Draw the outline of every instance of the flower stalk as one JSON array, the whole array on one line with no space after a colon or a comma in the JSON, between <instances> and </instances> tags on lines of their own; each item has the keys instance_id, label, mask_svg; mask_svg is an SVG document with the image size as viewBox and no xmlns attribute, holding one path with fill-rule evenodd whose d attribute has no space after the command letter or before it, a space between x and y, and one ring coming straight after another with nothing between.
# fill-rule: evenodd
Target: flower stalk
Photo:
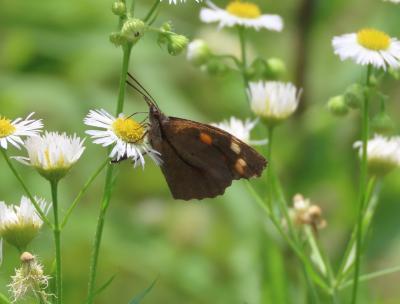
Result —
<instances>
[{"instance_id":1,"label":"flower stalk","mask_svg":"<svg viewBox=\"0 0 400 304\"><path fill-rule=\"evenodd\" d=\"M94 302L95 292L95 287L97 272L99 253L101 242L104 226L105 218L110 202L112 193L113 173L113 166L110 162L107 167L104 191L97 223L94 243L93 246L90 266L88 288L88 304L92 304ZM128 71L132 44L123 45L123 52L122 65L120 77L118 99L117 98L116 117L123 111L124 102L126 85L126 78Z\"/></svg>"},{"instance_id":2,"label":"flower stalk","mask_svg":"<svg viewBox=\"0 0 400 304\"><path fill-rule=\"evenodd\" d=\"M53 232L55 245L56 263L56 304L63 304L62 271L62 266L61 243L61 229L59 219L58 191L58 181L56 180L50 181L52 199L54 219Z\"/></svg>"},{"instance_id":3,"label":"flower stalk","mask_svg":"<svg viewBox=\"0 0 400 304\"><path fill-rule=\"evenodd\" d=\"M370 79L372 71L372 65L368 65L367 71L366 82L366 86L367 88L365 92L362 117L362 153L360 167L360 174L359 199L357 220L356 239L355 265L354 270L354 282L352 294L352 299L351 303L355 304L357 301L357 295L359 283L362 249L362 238L363 234L362 230L363 214L364 206L366 201L367 189L367 180L368 166L367 149L369 134L369 110L370 94L369 90L370 86Z\"/></svg>"}]
</instances>

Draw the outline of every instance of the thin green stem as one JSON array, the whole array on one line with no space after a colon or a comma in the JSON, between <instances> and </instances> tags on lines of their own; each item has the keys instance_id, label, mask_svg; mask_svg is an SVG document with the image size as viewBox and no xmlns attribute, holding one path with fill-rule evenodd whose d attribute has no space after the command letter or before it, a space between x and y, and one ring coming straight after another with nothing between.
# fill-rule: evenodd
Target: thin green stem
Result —
<instances>
[{"instance_id":1,"label":"thin green stem","mask_svg":"<svg viewBox=\"0 0 400 304\"><path fill-rule=\"evenodd\" d=\"M51 188L52 202L54 218L54 226L53 230L55 246L56 260L56 303L61 304L63 303L62 292L62 267L61 244L61 232L59 220L58 192L58 181L55 180L50 182Z\"/></svg>"},{"instance_id":2,"label":"thin green stem","mask_svg":"<svg viewBox=\"0 0 400 304\"><path fill-rule=\"evenodd\" d=\"M268 163L267 174L267 204L272 216L275 217L272 200L273 202L273 193L272 172L272 154L273 134L274 128L269 126L268 130L268 134L267 153L267 159Z\"/></svg>"},{"instance_id":3,"label":"thin green stem","mask_svg":"<svg viewBox=\"0 0 400 304\"><path fill-rule=\"evenodd\" d=\"M0 150L7 164L17 179L34 206L36 211L40 217L43 221L45 223L50 227L52 227L52 224L45 214L41 209L39 205L32 194L31 193L23 180L20 174L19 174L10 160L5 150L1 148L0 149Z\"/></svg>"},{"instance_id":4,"label":"thin green stem","mask_svg":"<svg viewBox=\"0 0 400 304\"><path fill-rule=\"evenodd\" d=\"M356 304L357 300L357 295L359 283L359 278L361 262L362 250L362 230L363 214L364 206L366 199L367 175L367 146L369 135L369 108L370 94L369 90L370 84L370 78L373 66L369 65L367 70L367 74L366 85L367 89L365 93L362 118L362 152L360 168L360 173L359 200L357 220L356 241L356 254L355 259L354 278L354 282L352 294L352 299L351 303Z\"/></svg>"},{"instance_id":5,"label":"thin green stem","mask_svg":"<svg viewBox=\"0 0 400 304\"><path fill-rule=\"evenodd\" d=\"M95 238L93 246L89 273L88 292L88 304L92 304L94 302L97 271L99 254L105 219L105 218L110 202L112 190L113 176L113 165L109 162L107 169L104 190L102 201L98 218L96 229ZM121 72L120 76L119 91L116 110L116 115L120 114L123 110L126 84L126 76L128 72L130 56L132 47L132 43L123 47L123 55Z\"/></svg>"},{"instance_id":6,"label":"thin green stem","mask_svg":"<svg viewBox=\"0 0 400 304\"><path fill-rule=\"evenodd\" d=\"M156 0L150 10L147 14L144 19L144 22L147 23L151 18L157 9L161 2L160 0Z\"/></svg>"},{"instance_id":7,"label":"thin green stem","mask_svg":"<svg viewBox=\"0 0 400 304\"><path fill-rule=\"evenodd\" d=\"M109 162L108 158L106 161L102 163L99 167L84 185L68 209L64 217L61 225L61 229L63 229L67 223L73 211L79 202L81 198L86 192L92 183L96 178L102 171L104 168Z\"/></svg>"},{"instance_id":8,"label":"thin green stem","mask_svg":"<svg viewBox=\"0 0 400 304\"><path fill-rule=\"evenodd\" d=\"M245 28L242 26L238 26L238 32L240 44L241 52L241 72L244 84L245 90L246 100L247 98L248 103L250 103L249 97L247 91L249 86L249 82L248 78L246 74L247 64L246 42L245 35Z\"/></svg>"}]
</instances>

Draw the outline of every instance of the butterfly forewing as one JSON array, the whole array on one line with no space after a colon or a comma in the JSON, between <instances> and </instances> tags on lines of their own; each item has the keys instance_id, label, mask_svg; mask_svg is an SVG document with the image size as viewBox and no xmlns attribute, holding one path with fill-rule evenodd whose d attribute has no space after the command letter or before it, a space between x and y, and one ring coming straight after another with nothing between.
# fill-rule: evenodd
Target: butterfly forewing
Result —
<instances>
[{"instance_id":1,"label":"butterfly forewing","mask_svg":"<svg viewBox=\"0 0 400 304\"><path fill-rule=\"evenodd\" d=\"M202 199L223 194L226 188L231 185L233 179L248 178L260 176L266 165L266 160L252 148L227 132L212 126L180 118L168 117L167 119L160 121L160 125L162 140L159 147L153 147L159 150L163 160L162 169L174 198L187 200L192 199Z\"/></svg>"}]
</instances>

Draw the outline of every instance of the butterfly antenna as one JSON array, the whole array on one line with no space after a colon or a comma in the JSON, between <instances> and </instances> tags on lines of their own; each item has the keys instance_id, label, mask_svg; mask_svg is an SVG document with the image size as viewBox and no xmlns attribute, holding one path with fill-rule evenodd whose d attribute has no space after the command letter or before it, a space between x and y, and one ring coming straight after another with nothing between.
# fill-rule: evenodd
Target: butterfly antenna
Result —
<instances>
[{"instance_id":1,"label":"butterfly antenna","mask_svg":"<svg viewBox=\"0 0 400 304\"><path fill-rule=\"evenodd\" d=\"M151 99L151 100L158 108L158 105L154 98L152 96L149 92L150 91L146 90L144 86L129 72L127 73L131 80L132 80L146 93L148 98Z\"/></svg>"},{"instance_id":2,"label":"butterfly antenna","mask_svg":"<svg viewBox=\"0 0 400 304\"><path fill-rule=\"evenodd\" d=\"M150 97L149 97L144 93L136 86L133 84L128 81L130 80L126 80L126 84L128 85L141 95L144 99L146 103L150 106L156 106L156 104L152 101Z\"/></svg>"}]
</instances>

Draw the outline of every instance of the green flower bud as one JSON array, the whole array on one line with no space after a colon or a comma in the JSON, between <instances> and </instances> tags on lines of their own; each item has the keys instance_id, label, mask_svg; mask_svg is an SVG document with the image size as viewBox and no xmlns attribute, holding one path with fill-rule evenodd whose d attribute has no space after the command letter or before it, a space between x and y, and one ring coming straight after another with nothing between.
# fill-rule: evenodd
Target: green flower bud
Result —
<instances>
[{"instance_id":1,"label":"green flower bud","mask_svg":"<svg viewBox=\"0 0 400 304\"><path fill-rule=\"evenodd\" d=\"M187 59L191 62L196 66L200 66L206 63L212 55L211 51L208 46L203 40L197 39L189 43L187 50Z\"/></svg>"},{"instance_id":2,"label":"green flower bud","mask_svg":"<svg viewBox=\"0 0 400 304\"><path fill-rule=\"evenodd\" d=\"M371 124L372 129L377 133L382 134L391 134L394 129L394 123L386 112L381 112L378 114L372 119Z\"/></svg>"},{"instance_id":3,"label":"green flower bud","mask_svg":"<svg viewBox=\"0 0 400 304\"><path fill-rule=\"evenodd\" d=\"M266 79L270 79L274 80L278 79L282 77L286 71L286 66L284 62L281 59L277 58L271 58L267 60L266 64L266 68L264 72L264 78Z\"/></svg>"},{"instance_id":4,"label":"green flower bud","mask_svg":"<svg viewBox=\"0 0 400 304\"><path fill-rule=\"evenodd\" d=\"M124 16L126 13L126 7L125 3L120 1L117 1L113 3L112 7L112 11L115 15L120 16Z\"/></svg>"},{"instance_id":5,"label":"green flower bud","mask_svg":"<svg viewBox=\"0 0 400 304\"><path fill-rule=\"evenodd\" d=\"M339 95L339 96L332 97L328 102L328 108L332 114L336 115L337 116L343 116L347 114L349 110L348 106L346 105L345 100L343 95Z\"/></svg>"},{"instance_id":6,"label":"green flower bud","mask_svg":"<svg viewBox=\"0 0 400 304\"><path fill-rule=\"evenodd\" d=\"M264 79L264 76L267 70L267 64L264 59L260 58L256 58L245 72L246 73L246 77L251 81L256 81Z\"/></svg>"},{"instance_id":7,"label":"green flower bud","mask_svg":"<svg viewBox=\"0 0 400 304\"><path fill-rule=\"evenodd\" d=\"M168 36L168 41L167 48L170 55L178 55L187 47L189 40L185 36L176 34L172 34Z\"/></svg>"},{"instance_id":8,"label":"green flower bud","mask_svg":"<svg viewBox=\"0 0 400 304\"><path fill-rule=\"evenodd\" d=\"M212 58L214 59L209 60L206 65L206 71L211 75L221 75L225 74L228 70L228 69L227 65L217 58Z\"/></svg>"},{"instance_id":9,"label":"green flower bud","mask_svg":"<svg viewBox=\"0 0 400 304\"><path fill-rule=\"evenodd\" d=\"M127 39L119 32L114 32L110 34L109 38L110 42L117 46L117 47L122 45L127 42Z\"/></svg>"},{"instance_id":10,"label":"green flower bud","mask_svg":"<svg viewBox=\"0 0 400 304\"><path fill-rule=\"evenodd\" d=\"M121 32L122 34L126 39L126 40L130 42L135 43L143 36L145 31L146 31L147 27L143 21L139 19L131 18L130 18L123 24Z\"/></svg>"},{"instance_id":11,"label":"green flower bud","mask_svg":"<svg viewBox=\"0 0 400 304\"><path fill-rule=\"evenodd\" d=\"M172 23L170 22L165 22L160 28L161 31L168 32L172 31Z\"/></svg>"},{"instance_id":12,"label":"green flower bud","mask_svg":"<svg viewBox=\"0 0 400 304\"><path fill-rule=\"evenodd\" d=\"M344 96L346 105L351 108L356 109L360 108L363 100L364 98L364 93L363 88L361 85L357 84L353 84L346 89Z\"/></svg>"}]
</instances>

